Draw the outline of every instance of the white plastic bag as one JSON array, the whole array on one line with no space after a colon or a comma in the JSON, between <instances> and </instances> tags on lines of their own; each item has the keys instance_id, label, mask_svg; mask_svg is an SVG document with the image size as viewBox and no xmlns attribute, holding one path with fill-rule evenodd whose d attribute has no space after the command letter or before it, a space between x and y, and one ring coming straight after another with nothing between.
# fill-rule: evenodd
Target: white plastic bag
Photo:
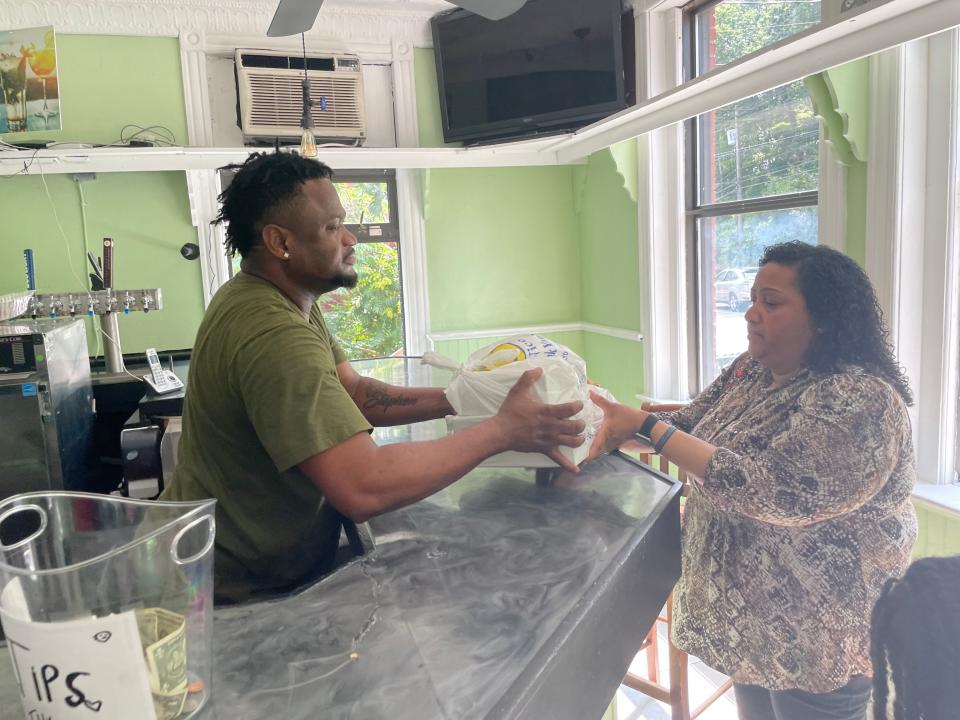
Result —
<instances>
[{"instance_id":1,"label":"white plastic bag","mask_svg":"<svg viewBox=\"0 0 960 720\"><path fill-rule=\"evenodd\" d=\"M445 392L457 415L447 417L448 428L454 432L481 422L496 414L507 395L523 373L534 368L543 368L543 373L531 389L533 396L544 403L553 404L581 401L584 408L573 418L583 420L586 426L584 443L576 448L560 446L560 452L574 464L580 464L587 456L591 444L602 422L603 412L589 399L591 390L613 399L607 390L587 384L586 362L571 350L540 335L521 335L491 344L471 354L462 365L440 354L429 352L424 354L423 363L453 370L454 376ZM488 459L483 465L535 467L556 466L555 462L540 453L505 452Z\"/></svg>"}]
</instances>

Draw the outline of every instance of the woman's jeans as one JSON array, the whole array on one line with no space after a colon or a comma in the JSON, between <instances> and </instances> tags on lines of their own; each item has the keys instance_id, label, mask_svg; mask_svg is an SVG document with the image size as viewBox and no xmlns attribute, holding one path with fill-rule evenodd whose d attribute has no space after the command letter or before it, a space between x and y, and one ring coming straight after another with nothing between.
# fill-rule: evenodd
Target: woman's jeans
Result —
<instances>
[{"instance_id":1,"label":"woman's jeans","mask_svg":"<svg viewBox=\"0 0 960 720\"><path fill-rule=\"evenodd\" d=\"M871 694L872 680L864 675L854 675L846 685L832 692L819 694L796 690L773 691L754 685L734 683L734 688L738 713L740 720L865 720L867 707Z\"/></svg>"}]
</instances>

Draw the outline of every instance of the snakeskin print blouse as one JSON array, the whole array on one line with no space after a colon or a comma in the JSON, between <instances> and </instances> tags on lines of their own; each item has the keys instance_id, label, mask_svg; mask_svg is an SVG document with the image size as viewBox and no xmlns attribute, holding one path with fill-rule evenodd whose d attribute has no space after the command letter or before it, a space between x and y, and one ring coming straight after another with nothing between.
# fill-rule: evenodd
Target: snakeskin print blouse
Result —
<instances>
[{"instance_id":1,"label":"snakeskin print blouse","mask_svg":"<svg viewBox=\"0 0 960 720\"><path fill-rule=\"evenodd\" d=\"M701 484L695 483L685 508L681 579L674 592L674 643L739 682L759 685L771 690L798 689L822 694L844 686L853 674L871 675L868 621L885 579L905 571L918 530L910 496L916 475L909 417L904 403L892 386L856 367L826 376L803 370L779 388L771 390L772 374L747 355L743 355L690 404L675 412L658 414L663 420L716 446Z\"/></svg>"}]
</instances>

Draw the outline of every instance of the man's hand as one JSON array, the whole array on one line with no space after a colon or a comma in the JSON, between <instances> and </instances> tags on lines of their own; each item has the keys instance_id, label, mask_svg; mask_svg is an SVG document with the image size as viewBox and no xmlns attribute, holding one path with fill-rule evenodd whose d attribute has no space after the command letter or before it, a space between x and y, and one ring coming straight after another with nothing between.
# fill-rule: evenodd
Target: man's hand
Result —
<instances>
[{"instance_id":1,"label":"man's hand","mask_svg":"<svg viewBox=\"0 0 960 720\"><path fill-rule=\"evenodd\" d=\"M603 422L592 444L587 460L591 460L626 445L629 450L644 453L652 452L652 447L635 440L634 433L642 424L648 413L619 403L609 401L604 397L596 393L591 392L591 399L604 413Z\"/></svg>"},{"instance_id":2,"label":"man's hand","mask_svg":"<svg viewBox=\"0 0 960 720\"><path fill-rule=\"evenodd\" d=\"M568 419L582 409L583 405L580 401L550 405L542 403L532 397L531 388L543 372L542 368L536 368L523 374L508 394L495 418L506 440L508 449L524 452L537 452L545 454L564 468L577 473L578 468L560 453L559 446L577 447L584 442L583 432L585 427L584 421Z\"/></svg>"}]
</instances>

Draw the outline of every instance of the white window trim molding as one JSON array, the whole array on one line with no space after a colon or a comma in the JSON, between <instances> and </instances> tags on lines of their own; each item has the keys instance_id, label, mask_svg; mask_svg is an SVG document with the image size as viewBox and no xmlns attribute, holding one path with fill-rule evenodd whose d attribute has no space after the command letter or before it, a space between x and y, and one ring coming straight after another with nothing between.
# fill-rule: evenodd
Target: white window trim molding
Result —
<instances>
[{"instance_id":1,"label":"white window trim molding","mask_svg":"<svg viewBox=\"0 0 960 720\"><path fill-rule=\"evenodd\" d=\"M846 252L847 195L847 169L838 157L831 143L825 141L824 124L821 120L818 150L819 159L818 194L818 243L842 252Z\"/></svg>"},{"instance_id":2,"label":"white window trim molding","mask_svg":"<svg viewBox=\"0 0 960 720\"><path fill-rule=\"evenodd\" d=\"M204 309L208 306L219 287L229 279L231 271L230 262L224 247L225 234L223 226L210 224L218 213L218 197L220 189L219 177L215 170L190 170L185 172L192 222L197 232L200 255L202 290Z\"/></svg>"},{"instance_id":3,"label":"white window trim molding","mask_svg":"<svg viewBox=\"0 0 960 720\"><path fill-rule=\"evenodd\" d=\"M420 172L413 170L397 170L397 190L401 253L401 270L403 282L403 302L406 352L410 355L421 355L431 346L428 337L430 326L427 261L423 196ZM419 134L416 101L415 75L413 46L405 41L394 41L392 48L392 67L394 94L394 113L398 147L419 148Z\"/></svg>"},{"instance_id":4,"label":"white window trim molding","mask_svg":"<svg viewBox=\"0 0 960 720\"><path fill-rule=\"evenodd\" d=\"M155 147L129 148L125 147L30 150L16 150L0 153L0 175L32 175L69 174L80 172L142 172L203 170L214 170L228 163L241 163L253 152L263 151L263 147ZM323 160L334 169L353 170L507 167L556 166L561 164L554 155L528 143L517 143L517 147L422 148L324 148ZM570 164L587 164L585 159Z\"/></svg>"},{"instance_id":5,"label":"white window trim molding","mask_svg":"<svg viewBox=\"0 0 960 720\"><path fill-rule=\"evenodd\" d=\"M583 332L591 333L633 342L642 342L644 339L644 335L636 330L626 329L593 323L587 322L581 322Z\"/></svg>"},{"instance_id":6,"label":"white window trim molding","mask_svg":"<svg viewBox=\"0 0 960 720\"><path fill-rule=\"evenodd\" d=\"M204 309L208 306L218 288L230 278L230 263L224 248L225 233L222 225L212 226L212 222L218 213L218 198L220 187L218 172L214 169L185 170L192 225L196 228L200 255L202 290ZM190 146L211 146L213 138L206 65L205 35L202 30L180 32L179 37L180 53L188 136Z\"/></svg>"},{"instance_id":7,"label":"white window trim molding","mask_svg":"<svg viewBox=\"0 0 960 720\"><path fill-rule=\"evenodd\" d=\"M909 378L917 401L911 411L919 477L923 483L946 484L955 481L958 411L958 360L960 296L960 254L957 217L958 165L960 82L960 31L954 29L886 52L874 59L868 176L866 267L888 321L895 351Z\"/></svg>"},{"instance_id":8,"label":"white window trim molding","mask_svg":"<svg viewBox=\"0 0 960 720\"><path fill-rule=\"evenodd\" d=\"M904 64L904 48L898 47L878 54L871 58L870 118L867 177L865 269L872 282L893 338L895 331L896 316L894 311L899 294L898 258L902 198L903 133L900 127L900 120L905 111Z\"/></svg>"},{"instance_id":9,"label":"white window trim molding","mask_svg":"<svg viewBox=\"0 0 960 720\"><path fill-rule=\"evenodd\" d=\"M401 270L403 282L403 302L406 352L410 355L422 355L429 347L428 337L430 326L427 262L423 213L422 186L417 170L397 170L398 205L401 254Z\"/></svg>"},{"instance_id":10,"label":"white window trim molding","mask_svg":"<svg viewBox=\"0 0 960 720\"><path fill-rule=\"evenodd\" d=\"M919 483L914 489L912 496L915 503L953 517L960 518L960 485L935 485L928 483Z\"/></svg>"},{"instance_id":11,"label":"white window trim molding","mask_svg":"<svg viewBox=\"0 0 960 720\"><path fill-rule=\"evenodd\" d=\"M926 39L928 50L928 73L929 79L926 157L925 231L920 304L923 309L921 344L923 350L917 388L920 431L916 443L920 478L942 484L953 482L956 476L956 446L958 415L958 346L960 342L958 323L960 288L960 252L956 212L958 203L958 145L960 141L960 30L955 29Z\"/></svg>"},{"instance_id":12,"label":"white window trim molding","mask_svg":"<svg viewBox=\"0 0 960 720\"><path fill-rule=\"evenodd\" d=\"M535 334L548 335L552 333L571 332L584 332L602 335L632 342L643 342L643 334L633 330L577 321L579 322L558 323L535 325L510 326L472 330L439 331L428 334L428 349L433 350L436 342L500 338L516 335Z\"/></svg>"},{"instance_id":13,"label":"white window trim molding","mask_svg":"<svg viewBox=\"0 0 960 720\"><path fill-rule=\"evenodd\" d=\"M642 334L650 340L643 346L644 394L654 397L689 397L686 267L683 165L683 127L678 123L641 135L637 140L638 164L638 236ZM638 101L661 94L679 85L682 79L682 13L677 7L669 6L662 10L635 12Z\"/></svg>"}]
</instances>

